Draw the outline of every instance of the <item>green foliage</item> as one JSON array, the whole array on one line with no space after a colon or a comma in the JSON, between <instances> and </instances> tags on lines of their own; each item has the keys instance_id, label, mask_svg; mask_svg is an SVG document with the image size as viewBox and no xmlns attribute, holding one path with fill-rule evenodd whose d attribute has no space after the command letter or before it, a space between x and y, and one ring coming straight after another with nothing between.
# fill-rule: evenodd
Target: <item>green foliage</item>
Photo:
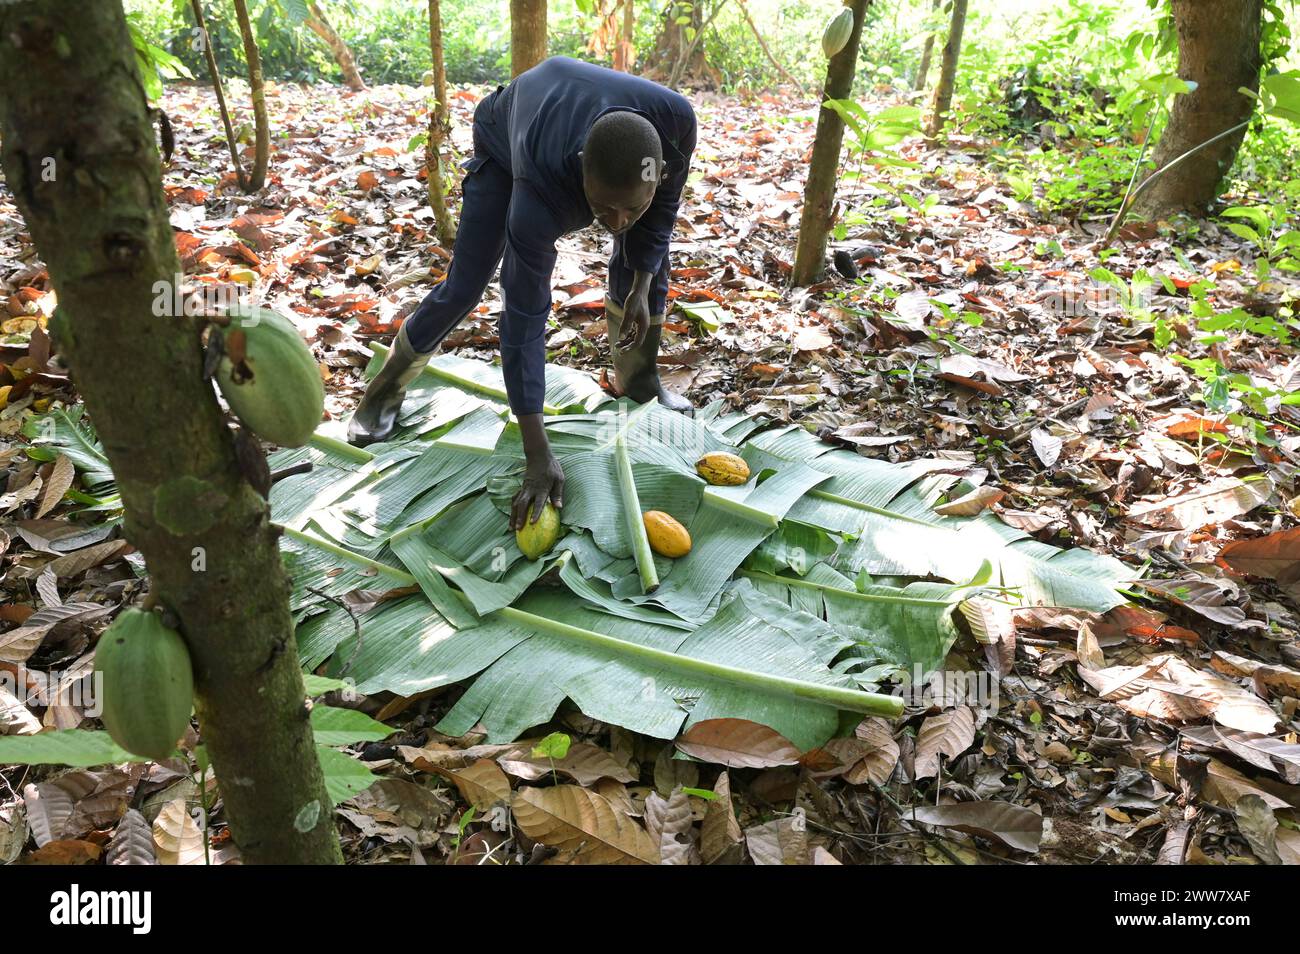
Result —
<instances>
[{"instance_id":1,"label":"green foliage","mask_svg":"<svg viewBox=\"0 0 1300 954\"><path fill-rule=\"evenodd\" d=\"M1192 332L1191 349L1178 335L1164 312L1155 311L1151 292L1158 285L1173 297L1178 289L1168 277L1138 268L1128 282L1103 267L1091 270L1091 277L1115 290L1117 303L1133 322L1154 324L1154 345L1171 352L1171 358L1201 380L1200 399L1209 412L1220 414L1239 429L1240 441L1272 447L1278 442L1270 435L1275 426L1286 426L1277 415L1284 405L1300 405L1300 396L1261 384L1250 375L1230 370L1223 362L1224 351L1216 346L1231 341L1233 351L1264 343L1291 349L1300 326L1292 302L1286 299L1278 308L1276 316L1251 312L1243 308L1217 309L1209 299L1215 283L1205 279L1193 283L1185 289L1190 301L1185 320ZM1233 209L1233 231L1277 255L1300 245L1300 234L1289 230L1275 240L1270 237L1275 228L1274 210L1240 207ZM1234 440L1224 434L1206 433L1204 439L1230 445ZM1198 357L1185 353L1194 349Z\"/></svg>"},{"instance_id":2,"label":"green foliage","mask_svg":"<svg viewBox=\"0 0 1300 954\"><path fill-rule=\"evenodd\" d=\"M152 102L159 100L163 93L163 84L165 79L192 78L192 74L181 61L166 50L150 41L146 36L147 26L138 14L130 14L127 19L131 37L135 49L137 62L147 98Z\"/></svg>"}]
</instances>

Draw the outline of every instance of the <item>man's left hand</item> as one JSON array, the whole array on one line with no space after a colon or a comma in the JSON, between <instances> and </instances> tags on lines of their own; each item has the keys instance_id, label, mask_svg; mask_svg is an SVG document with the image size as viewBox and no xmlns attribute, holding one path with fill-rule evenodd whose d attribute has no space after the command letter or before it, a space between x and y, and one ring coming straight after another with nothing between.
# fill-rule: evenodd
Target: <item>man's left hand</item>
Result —
<instances>
[{"instance_id":1,"label":"man's left hand","mask_svg":"<svg viewBox=\"0 0 1300 954\"><path fill-rule=\"evenodd\" d=\"M648 289L640 287L640 283L636 283L625 301L620 338L616 346L623 350L639 347L645 340L649 327L650 319L648 301Z\"/></svg>"}]
</instances>

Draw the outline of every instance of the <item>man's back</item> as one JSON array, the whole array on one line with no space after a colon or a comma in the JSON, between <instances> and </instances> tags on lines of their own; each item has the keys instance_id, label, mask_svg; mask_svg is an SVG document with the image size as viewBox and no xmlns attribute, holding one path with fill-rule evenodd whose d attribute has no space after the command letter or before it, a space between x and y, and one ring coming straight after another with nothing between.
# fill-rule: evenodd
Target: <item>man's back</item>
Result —
<instances>
[{"instance_id":1,"label":"man's back","mask_svg":"<svg viewBox=\"0 0 1300 954\"><path fill-rule=\"evenodd\" d=\"M477 117L494 158L508 167L514 178L529 181L569 228L583 223L569 221L574 211L586 211L582 193L579 151L592 124L600 115L612 109L629 109L647 117L660 133L669 176L684 165L695 140L695 117L689 101L682 95L643 78L564 57L553 57L517 77L506 89L497 93L491 110L481 110Z\"/></svg>"}]
</instances>

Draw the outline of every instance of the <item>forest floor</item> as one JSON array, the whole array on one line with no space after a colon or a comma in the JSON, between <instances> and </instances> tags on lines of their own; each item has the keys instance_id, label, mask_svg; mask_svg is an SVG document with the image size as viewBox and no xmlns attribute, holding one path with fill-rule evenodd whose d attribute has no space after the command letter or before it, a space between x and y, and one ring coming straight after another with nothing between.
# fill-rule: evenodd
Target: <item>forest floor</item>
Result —
<instances>
[{"instance_id":1,"label":"forest floor","mask_svg":"<svg viewBox=\"0 0 1300 954\"><path fill-rule=\"evenodd\" d=\"M1126 281L1138 268L1169 277L1136 303L1087 276L1101 264L1101 222L1054 221L1014 197L984 161L991 143L957 135L939 149L909 140L898 154L919 164L918 209L901 206L884 175L869 164L841 190L841 207L865 213L832 247L856 282L832 269L817 287L787 288L816 106L781 95L749 101L696 95L700 142L673 249L672 300L661 361L665 379L699 405L721 397L735 407L802 424L829 440L890 462L937 455L966 466L981 506L1048 543L1101 550L1134 566L1135 603L1103 615L1039 607L988 618L981 641L959 640L950 669L994 671L1000 704L990 711L940 699L914 707L886 733L860 730L852 760L730 773L731 802L721 819L692 797L678 854L808 863L1300 863L1299 619L1295 562L1300 551L1300 412L1267 397L1256 435L1238 425L1235 383L1198 377L1213 358L1254 388L1293 393L1300 381L1294 346L1266 332L1296 283L1258 286L1250 243L1209 221L1179 234L1141 224L1127 230L1103 265ZM450 252L437 246L422 177L426 90L383 86L361 94L279 85L269 94L273 141L268 187L250 198L235 189L212 95L200 87L170 87L163 105L175 129L176 152L163 178L187 281L209 296L250 286L263 304L294 316L327 372L327 414L344 419L359 397L369 341L386 339L446 269ZM0 419L10 480L3 498L7 595L0 617L24 631L22 645L0 632L0 665L82 658L100 619L30 631L37 607L121 600L134 584L120 541L88 540L75 560L48 542L70 531L54 488L66 477L25 459L18 433L26 416L74 396L34 325L53 308L53 293L7 193L0 192L0 288L8 302L4 364L39 372L14 385ZM477 826L456 846L466 802L448 787L429 800L375 793L343 806L349 859L388 862L506 858L505 834ZM609 238L593 226L560 242L548 360L601 374L609 359L602 308ZM624 794L649 820L676 787L717 789L718 767L670 760L671 746L593 725L575 712L567 724L632 770ZM465 759L494 758L513 779L539 778L519 746L485 746L421 731L446 704L433 696L399 718L408 746L368 745L362 755L392 775L439 787L418 753L469 747ZM164 790L183 776L159 767L78 771L77 795L124 800L138 783ZM0 861L39 856L49 845L16 836L26 770L6 770L0 790ZM480 307L444 346L494 358L500 295L494 283ZM1187 319L1194 282L1212 278L1207 307L1240 317L1216 342L1199 342ZM0 733L78 722L64 710L1 706ZM478 87L453 94L453 145L465 156ZM917 777L916 748L924 735L947 756L938 777ZM103 803L84 807L83 839L102 842L113 823ZM1172 331L1173 348L1157 347L1158 326ZM944 810L977 797L979 813ZM1254 539L1228 563L1224 546ZM874 107L906 101L883 92Z\"/></svg>"}]
</instances>

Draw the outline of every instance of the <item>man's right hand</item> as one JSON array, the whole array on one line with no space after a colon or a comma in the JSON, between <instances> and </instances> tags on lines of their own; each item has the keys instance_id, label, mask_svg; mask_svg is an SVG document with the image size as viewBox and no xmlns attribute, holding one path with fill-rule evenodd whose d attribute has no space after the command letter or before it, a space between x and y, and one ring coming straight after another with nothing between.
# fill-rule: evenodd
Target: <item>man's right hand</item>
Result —
<instances>
[{"instance_id":1,"label":"man's right hand","mask_svg":"<svg viewBox=\"0 0 1300 954\"><path fill-rule=\"evenodd\" d=\"M548 500L558 511L563 505L564 474L558 461L552 453L543 427L541 414L521 415L519 420L526 461L524 483L512 502L510 527L517 532L529 521L537 522Z\"/></svg>"}]
</instances>

